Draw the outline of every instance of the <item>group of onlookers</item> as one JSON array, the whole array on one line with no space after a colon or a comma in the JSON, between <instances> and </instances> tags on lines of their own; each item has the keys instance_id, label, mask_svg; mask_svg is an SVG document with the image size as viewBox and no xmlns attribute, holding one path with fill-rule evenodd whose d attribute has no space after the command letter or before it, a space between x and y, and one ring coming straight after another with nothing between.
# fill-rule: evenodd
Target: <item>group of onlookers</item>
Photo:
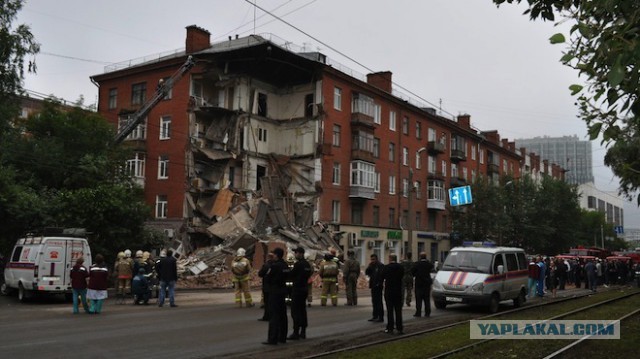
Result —
<instances>
[{"instance_id":1,"label":"group of onlookers","mask_svg":"<svg viewBox=\"0 0 640 359\"><path fill-rule=\"evenodd\" d=\"M534 293L540 297L551 291L552 296L556 298L557 290L565 290L566 285L573 285L577 288L585 288L595 292L598 286L602 285L606 286L618 284L624 285L635 276L631 263L618 259L582 258L543 257L538 255L536 258L531 258L528 268L529 278L528 297L532 297ZM535 290L531 289L535 286Z\"/></svg>"},{"instance_id":2,"label":"group of onlookers","mask_svg":"<svg viewBox=\"0 0 640 359\"><path fill-rule=\"evenodd\" d=\"M175 303L175 286L177 279L177 262L170 249L165 252L161 252L161 258L155 262L149 252L137 251L135 260L131 258L131 250L126 250L118 253L112 274L116 284L116 293L117 303L124 303L126 295L132 295L134 305L148 305L152 294L152 280L151 275L156 275L159 282L158 301L159 308L164 305L166 294L168 292L170 307L178 307ZM87 313L96 314L101 313L104 300L109 296L107 291L111 275L102 255L98 254L94 259L94 263L88 270L84 265L84 258L78 258L70 273L72 285L73 307L73 313L79 313L79 304Z\"/></svg>"}]
</instances>

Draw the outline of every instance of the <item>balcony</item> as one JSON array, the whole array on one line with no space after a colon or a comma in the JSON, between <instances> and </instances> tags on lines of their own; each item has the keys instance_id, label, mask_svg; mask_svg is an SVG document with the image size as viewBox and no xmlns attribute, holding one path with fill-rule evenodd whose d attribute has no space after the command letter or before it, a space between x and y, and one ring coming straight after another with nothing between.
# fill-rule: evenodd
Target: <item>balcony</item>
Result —
<instances>
[{"instance_id":1,"label":"balcony","mask_svg":"<svg viewBox=\"0 0 640 359\"><path fill-rule=\"evenodd\" d=\"M351 152L351 160L360 160L368 162L375 163L375 159L373 153L366 150L358 149L354 148Z\"/></svg>"},{"instance_id":2,"label":"balcony","mask_svg":"<svg viewBox=\"0 0 640 359\"><path fill-rule=\"evenodd\" d=\"M436 172L428 172L427 177L430 180L437 180L444 181L445 177L443 173L439 171L434 171Z\"/></svg>"},{"instance_id":3,"label":"balcony","mask_svg":"<svg viewBox=\"0 0 640 359\"><path fill-rule=\"evenodd\" d=\"M445 209L446 202L445 200L437 199L428 199L427 202L427 209L429 210L444 211Z\"/></svg>"},{"instance_id":4,"label":"balcony","mask_svg":"<svg viewBox=\"0 0 640 359\"><path fill-rule=\"evenodd\" d=\"M375 199L375 195L374 188L362 186L352 185L350 187L350 191L349 195L350 199L355 200L373 200Z\"/></svg>"},{"instance_id":5,"label":"balcony","mask_svg":"<svg viewBox=\"0 0 640 359\"><path fill-rule=\"evenodd\" d=\"M490 175L495 174L499 174L500 165L493 163L488 163L487 166L487 174Z\"/></svg>"},{"instance_id":6,"label":"balcony","mask_svg":"<svg viewBox=\"0 0 640 359\"><path fill-rule=\"evenodd\" d=\"M428 141L427 145L427 149L428 153L434 155L441 154L445 152L445 146L443 143L435 141Z\"/></svg>"},{"instance_id":7,"label":"balcony","mask_svg":"<svg viewBox=\"0 0 640 359\"><path fill-rule=\"evenodd\" d=\"M465 178L459 177L452 177L450 183L451 187L457 187L466 186L467 184L467 182Z\"/></svg>"},{"instance_id":8,"label":"balcony","mask_svg":"<svg viewBox=\"0 0 640 359\"><path fill-rule=\"evenodd\" d=\"M466 155L464 151L459 149L452 149L451 151L450 160L453 162L457 162L466 161Z\"/></svg>"}]
</instances>

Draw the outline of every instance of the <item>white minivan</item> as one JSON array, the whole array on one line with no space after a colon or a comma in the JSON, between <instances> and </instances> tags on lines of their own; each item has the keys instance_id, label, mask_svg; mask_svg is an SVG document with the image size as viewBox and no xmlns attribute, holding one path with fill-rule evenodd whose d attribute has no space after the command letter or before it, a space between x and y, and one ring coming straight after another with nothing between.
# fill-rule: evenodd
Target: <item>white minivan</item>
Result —
<instances>
[{"instance_id":1,"label":"white minivan","mask_svg":"<svg viewBox=\"0 0 640 359\"><path fill-rule=\"evenodd\" d=\"M85 257L84 265L88 268L91 264L91 251L87 240L84 236L84 231L75 231L57 229L47 229L39 233L32 233L18 240L6 264L4 272L4 282L1 289L3 295L17 291L19 300L23 301L39 293L55 293L64 294L70 298L72 292L70 276L70 270L75 264L76 258Z\"/></svg>"},{"instance_id":2,"label":"white minivan","mask_svg":"<svg viewBox=\"0 0 640 359\"><path fill-rule=\"evenodd\" d=\"M452 248L441 269L437 274L432 286L432 295L436 308L445 309L448 304L460 303L486 306L492 314L497 312L501 301L508 300L513 300L514 306L518 307L524 303L526 299L528 275L528 264L524 250L519 248L486 246L485 242L474 242L469 246Z\"/></svg>"}]
</instances>

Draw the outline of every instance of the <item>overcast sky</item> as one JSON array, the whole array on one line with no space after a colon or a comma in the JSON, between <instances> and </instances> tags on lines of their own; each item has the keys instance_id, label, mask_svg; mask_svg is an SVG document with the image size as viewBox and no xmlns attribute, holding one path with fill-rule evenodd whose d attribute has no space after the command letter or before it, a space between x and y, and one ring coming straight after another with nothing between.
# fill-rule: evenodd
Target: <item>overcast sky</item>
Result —
<instances>
[{"instance_id":1,"label":"overcast sky","mask_svg":"<svg viewBox=\"0 0 640 359\"><path fill-rule=\"evenodd\" d=\"M564 45L551 45L547 39L557 32L568 32L568 26L554 27L552 23L532 22L522 15L523 6L505 5L497 9L491 0L347 0L255 0L257 5L275 14L320 42L263 12L244 0L202 0L198 1L136 0L87 1L83 0L27 0L15 23L28 24L42 48L37 58L38 73L26 75L25 89L75 102L82 94L87 105L97 102L97 88L88 77L104 72L105 65L184 48L186 26L197 25L210 31L213 42L224 41L228 36L270 33L299 46L305 45L362 74L372 71L392 71L394 82L434 105L454 115L468 113L475 128L482 130L498 130L502 138L514 139L538 136L577 136L586 140L586 125L576 117L577 110L568 88L572 84L581 82L576 72L559 63ZM618 182L603 164L604 148L593 142L593 161L596 186L601 190L616 191ZM625 214L626 226L640 227L640 211L634 213L628 205Z\"/></svg>"}]
</instances>

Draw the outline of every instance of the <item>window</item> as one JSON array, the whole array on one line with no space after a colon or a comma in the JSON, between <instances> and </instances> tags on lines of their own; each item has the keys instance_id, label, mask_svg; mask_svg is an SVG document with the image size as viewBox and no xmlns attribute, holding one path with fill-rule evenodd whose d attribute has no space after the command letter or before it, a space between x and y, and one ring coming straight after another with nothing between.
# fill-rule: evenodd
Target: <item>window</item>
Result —
<instances>
[{"instance_id":1,"label":"window","mask_svg":"<svg viewBox=\"0 0 640 359\"><path fill-rule=\"evenodd\" d=\"M380 222L379 224L380 217L379 219L380 213L380 207L374 205L373 208L373 225L375 226L379 226Z\"/></svg>"},{"instance_id":2,"label":"window","mask_svg":"<svg viewBox=\"0 0 640 359\"><path fill-rule=\"evenodd\" d=\"M115 109L117 106L117 89L115 88L113 88L109 90L109 92L108 99L109 97L108 104L108 109Z\"/></svg>"},{"instance_id":3,"label":"window","mask_svg":"<svg viewBox=\"0 0 640 359\"><path fill-rule=\"evenodd\" d=\"M374 138L373 143L373 155L375 158L379 158L380 156L380 139L378 138Z\"/></svg>"},{"instance_id":4,"label":"window","mask_svg":"<svg viewBox=\"0 0 640 359\"><path fill-rule=\"evenodd\" d=\"M420 121L416 121L416 137L417 139L421 139L421 123Z\"/></svg>"},{"instance_id":5,"label":"window","mask_svg":"<svg viewBox=\"0 0 640 359\"><path fill-rule=\"evenodd\" d=\"M375 172L375 177L374 192L376 193L380 193L380 182L381 176L380 172Z\"/></svg>"},{"instance_id":6,"label":"window","mask_svg":"<svg viewBox=\"0 0 640 359\"><path fill-rule=\"evenodd\" d=\"M447 172L447 162L444 160L443 159L441 163L442 175L445 176L446 176Z\"/></svg>"},{"instance_id":7,"label":"window","mask_svg":"<svg viewBox=\"0 0 640 359\"><path fill-rule=\"evenodd\" d=\"M390 111L389 116L389 129L393 131L397 130L396 129L396 115L395 111Z\"/></svg>"},{"instance_id":8,"label":"window","mask_svg":"<svg viewBox=\"0 0 640 359\"><path fill-rule=\"evenodd\" d=\"M505 271L515 271L519 269L518 267L518 263L516 255L516 253L505 253L506 261L507 267L506 265Z\"/></svg>"},{"instance_id":9,"label":"window","mask_svg":"<svg viewBox=\"0 0 640 359\"><path fill-rule=\"evenodd\" d=\"M146 139L146 125L147 119L145 118L142 122L137 125L131 133L127 136L126 140L142 140ZM119 117L119 131L123 130L128 124L128 123L133 120L128 117Z\"/></svg>"},{"instance_id":10,"label":"window","mask_svg":"<svg viewBox=\"0 0 640 359\"><path fill-rule=\"evenodd\" d=\"M395 160L395 144L391 142L389 145L389 160L392 162L396 161Z\"/></svg>"},{"instance_id":11,"label":"window","mask_svg":"<svg viewBox=\"0 0 640 359\"><path fill-rule=\"evenodd\" d=\"M396 180L395 176L391 175L389 177L389 194L391 195L395 195L396 193Z\"/></svg>"},{"instance_id":12,"label":"window","mask_svg":"<svg viewBox=\"0 0 640 359\"><path fill-rule=\"evenodd\" d=\"M380 125L381 123L381 106L378 104L374 104L374 123Z\"/></svg>"},{"instance_id":13,"label":"window","mask_svg":"<svg viewBox=\"0 0 640 359\"><path fill-rule=\"evenodd\" d=\"M432 128L429 128L428 131L428 141L431 142L436 142L437 138L436 137L436 130Z\"/></svg>"},{"instance_id":14,"label":"window","mask_svg":"<svg viewBox=\"0 0 640 359\"><path fill-rule=\"evenodd\" d=\"M340 185L341 167L340 163L337 163L337 162L333 164L333 170L332 183L335 185Z\"/></svg>"},{"instance_id":15,"label":"window","mask_svg":"<svg viewBox=\"0 0 640 359\"><path fill-rule=\"evenodd\" d=\"M503 173L507 173L508 169L508 164L506 159L503 159Z\"/></svg>"},{"instance_id":16,"label":"window","mask_svg":"<svg viewBox=\"0 0 640 359\"><path fill-rule=\"evenodd\" d=\"M471 148L471 159L475 161L476 159L476 145L472 145Z\"/></svg>"},{"instance_id":17,"label":"window","mask_svg":"<svg viewBox=\"0 0 640 359\"><path fill-rule=\"evenodd\" d=\"M518 263L520 271L521 270L526 270L528 266L528 263L525 257L525 254L521 252L518 252L517 255Z\"/></svg>"},{"instance_id":18,"label":"window","mask_svg":"<svg viewBox=\"0 0 640 359\"><path fill-rule=\"evenodd\" d=\"M402 182L403 197L408 197L409 193L409 183L408 179L403 179Z\"/></svg>"},{"instance_id":19,"label":"window","mask_svg":"<svg viewBox=\"0 0 640 359\"><path fill-rule=\"evenodd\" d=\"M167 89L169 90L165 90L165 94L164 95L163 100L170 100L172 97L172 88ZM158 87L159 87L167 82L170 78L171 77L165 77L167 78L163 78L159 83Z\"/></svg>"},{"instance_id":20,"label":"window","mask_svg":"<svg viewBox=\"0 0 640 359\"><path fill-rule=\"evenodd\" d=\"M373 134L368 132L362 131L355 131L353 135L352 146L352 150L360 150L365 151L371 153L374 151L373 146L374 139Z\"/></svg>"},{"instance_id":21,"label":"window","mask_svg":"<svg viewBox=\"0 0 640 359\"><path fill-rule=\"evenodd\" d=\"M408 221L409 215L408 210L403 210L402 214L402 218L401 225L403 227L407 227L408 225Z\"/></svg>"},{"instance_id":22,"label":"window","mask_svg":"<svg viewBox=\"0 0 640 359\"><path fill-rule=\"evenodd\" d=\"M484 151L482 149L478 148L479 156L479 160L480 164L484 164Z\"/></svg>"},{"instance_id":23,"label":"window","mask_svg":"<svg viewBox=\"0 0 640 359\"><path fill-rule=\"evenodd\" d=\"M476 170L474 169L472 169L471 174L471 181L475 181L477 174Z\"/></svg>"},{"instance_id":24,"label":"window","mask_svg":"<svg viewBox=\"0 0 640 359\"><path fill-rule=\"evenodd\" d=\"M351 206L351 218L352 224L362 225L363 221L363 205L360 203L353 203Z\"/></svg>"},{"instance_id":25,"label":"window","mask_svg":"<svg viewBox=\"0 0 640 359\"><path fill-rule=\"evenodd\" d=\"M446 201L446 193L444 188L444 184L442 181L438 181L430 180L428 183L427 199L430 200Z\"/></svg>"},{"instance_id":26,"label":"window","mask_svg":"<svg viewBox=\"0 0 640 359\"><path fill-rule=\"evenodd\" d=\"M267 117L267 95L264 93L258 93L258 113L256 113L260 116Z\"/></svg>"},{"instance_id":27,"label":"window","mask_svg":"<svg viewBox=\"0 0 640 359\"><path fill-rule=\"evenodd\" d=\"M402 130L403 134L408 135L409 133L409 118L406 116L404 116L403 119Z\"/></svg>"},{"instance_id":28,"label":"window","mask_svg":"<svg viewBox=\"0 0 640 359\"><path fill-rule=\"evenodd\" d=\"M334 125L333 128L333 146L338 147L339 147L341 142L340 140L341 130L341 126L339 125Z\"/></svg>"},{"instance_id":29,"label":"window","mask_svg":"<svg viewBox=\"0 0 640 359\"><path fill-rule=\"evenodd\" d=\"M501 253L497 253L494 259L493 268L493 274L498 274L498 266L503 265L504 267L504 264L503 257Z\"/></svg>"},{"instance_id":30,"label":"window","mask_svg":"<svg viewBox=\"0 0 640 359\"><path fill-rule=\"evenodd\" d=\"M144 103L146 99L146 83L138 83L132 85L131 102L132 105L139 105Z\"/></svg>"},{"instance_id":31,"label":"window","mask_svg":"<svg viewBox=\"0 0 640 359\"><path fill-rule=\"evenodd\" d=\"M420 152L416 152L415 161L415 168L417 169L421 169L421 164L420 157L421 159Z\"/></svg>"},{"instance_id":32,"label":"window","mask_svg":"<svg viewBox=\"0 0 640 359\"><path fill-rule=\"evenodd\" d=\"M335 222L340 222L340 201L333 200L332 203L332 221Z\"/></svg>"},{"instance_id":33,"label":"window","mask_svg":"<svg viewBox=\"0 0 640 359\"><path fill-rule=\"evenodd\" d=\"M434 174L435 172L436 174L437 161L435 156L428 156L428 173Z\"/></svg>"},{"instance_id":34,"label":"window","mask_svg":"<svg viewBox=\"0 0 640 359\"><path fill-rule=\"evenodd\" d=\"M421 194L421 182L419 181L415 181L415 186L416 198L419 199L422 197Z\"/></svg>"},{"instance_id":35,"label":"window","mask_svg":"<svg viewBox=\"0 0 640 359\"><path fill-rule=\"evenodd\" d=\"M463 167L462 170L462 178L466 179L464 180L469 180L468 175L468 169L465 167Z\"/></svg>"},{"instance_id":36,"label":"window","mask_svg":"<svg viewBox=\"0 0 640 359\"><path fill-rule=\"evenodd\" d=\"M160 155L158 161L158 179L167 179L168 177L168 169L169 161L168 156L164 155Z\"/></svg>"},{"instance_id":37,"label":"window","mask_svg":"<svg viewBox=\"0 0 640 359\"><path fill-rule=\"evenodd\" d=\"M167 196L165 195L157 195L156 198L156 206L155 210L156 218L167 218L168 210L168 203Z\"/></svg>"},{"instance_id":38,"label":"window","mask_svg":"<svg viewBox=\"0 0 640 359\"><path fill-rule=\"evenodd\" d=\"M407 147L403 147L402 158L402 164L406 166L408 165L408 149Z\"/></svg>"},{"instance_id":39,"label":"window","mask_svg":"<svg viewBox=\"0 0 640 359\"><path fill-rule=\"evenodd\" d=\"M456 178L459 177L458 166L457 164L453 163L451 165L451 176L452 178Z\"/></svg>"},{"instance_id":40,"label":"window","mask_svg":"<svg viewBox=\"0 0 640 359\"><path fill-rule=\"evenodd\" d=\"M136 152L133 159L127 160L126 166L126 170L129 175L136 178L144 178L145 174L145 154L143 153Z\"/></svg>"},{"instance_id":41,"label":"window","mask_svg":"<svg viewBox=\"0 0 640 359\"><path fill-rule=\"evenodd\" d=\"M161 140L165 140L170 138L171 122L171 116L162 116L160 120L160 135L159 139Z\"/></svg>"},{"instance_id":42,"label":"window","mask_svg":"<svg viewBox=\"0 0 640 359\"><path fill-rule=\"evenodd\" d=\"M334 89L334 109L340 111L341 111L342 105L342 91L340 88L336 87Z\"/></svg>"},{"instance_id":43,"label":"window","mask_svg":"<svg viewBox=\"0 0 640 359\"><path fill-rule=\"evenodd\" d=\"M357 186L371 188L373 189L375 186L375 166L370 163L362 161L352 161L351 164L351 186Z\"/></svg>"},{"instance_id":44,"label":"window","mask_svg":"<svg viewBox=\"0 0 640 359\"><path fill-rule=\"evenodd\" d=\"M416 212L415 215L415 219L414 226L416 229L420 229L421 227L421 212Z\"/></svg>"},{"instance_id":45,"label":"window","mask_svg":"<svg viewBox=\"0 0 640 359\"><path fill-rule=\"evenodd\" d=\"M354 93L352 103L352 113L359 113L372 117L370 118L375 118L375 106L373 98L370 97L363 94L358 93Z\"/></svg>"},{"instance_id":46,"label":"window","mask_svg":"<svg viewBox=\"0 0 640 359\"><path fill-rule=\"evenodd\" d=\"M262 128L258 128L258 141L261 142L267 142L267 129Z\"/></svg>"},{"instance_id":47,"label":"window","mask_svg":"<svg viewBox=\"0 0 640 359\"><path fill-rule=\"evenodd\" d=\"M396 214L395 213L395 208L389 208L389 225L390 227L394 227L396 222L395 221Z\"/></svg>"}]
</instances>

